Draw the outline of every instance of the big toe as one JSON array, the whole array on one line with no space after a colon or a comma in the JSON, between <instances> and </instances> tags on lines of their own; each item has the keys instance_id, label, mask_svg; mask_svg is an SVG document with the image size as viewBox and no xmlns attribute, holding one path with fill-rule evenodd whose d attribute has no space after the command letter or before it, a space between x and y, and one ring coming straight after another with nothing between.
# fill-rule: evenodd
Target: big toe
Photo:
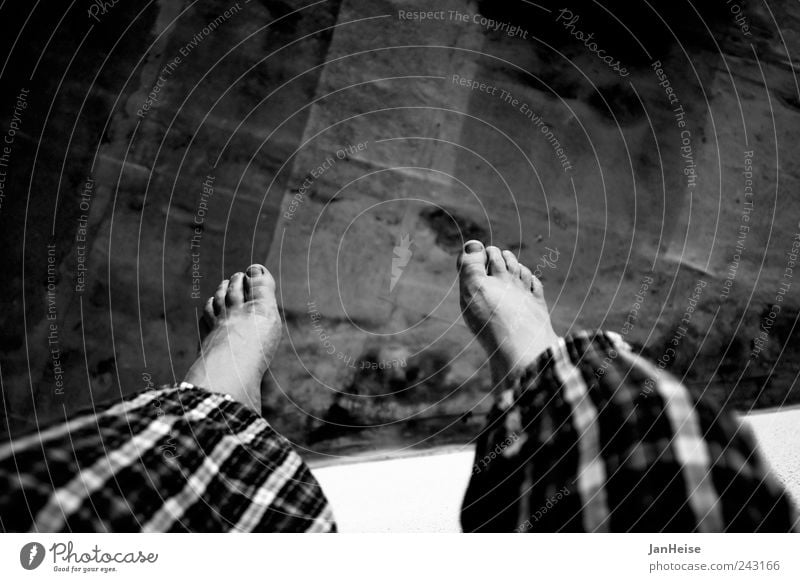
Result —
<instances>
[{"instance_id":1,"label":"big toe","mask_svg":"<svg viewBox=\"0 0 800 582\"><path fill-rule=\"evenodd\" d=\"M486 266L488 258L485 247L480 241L474 240L470 240L464 246L463 251L458 258L458 266L459 274L462 284L478 278L487 276Z\"/></svg>"},{"instance_id":2,"label":"big toe","mask_svg":"<svg viewBox=\"0 0 800 582\"><path fill-rule=\"evenodd\" d=\"M256 301L273 298L275 293L275 283L274 279L267 269L263 265L257 264L249 266L246 271L244 281L244 292L246 301Z\"/></svg>"}]
</instances>

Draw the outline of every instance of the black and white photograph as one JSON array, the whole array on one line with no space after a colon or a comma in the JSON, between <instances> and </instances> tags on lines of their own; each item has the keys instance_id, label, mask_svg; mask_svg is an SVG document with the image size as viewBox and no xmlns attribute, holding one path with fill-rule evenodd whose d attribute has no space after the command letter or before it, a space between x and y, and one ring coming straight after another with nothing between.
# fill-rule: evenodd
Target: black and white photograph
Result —
<instances>
[{"instance_id":1,"label":"black and white photograph","mask_svg":"<svg viewBox=\"0 0 800 582\"><path fill-rule=\"evenodd\" d=\"M794 538L800 524L800 0L0 0L0 274L0 575L7 580L96 577L119 580L250 574L273 560L343 581L536 576L575 578L604 573L617 579L799 579ZM149 536L164 533L342 533L338 536ZM292 570L265 570L267 578L290 579ZM526 544L509 533L540 534Z\"/></svg>"}]
</instances>

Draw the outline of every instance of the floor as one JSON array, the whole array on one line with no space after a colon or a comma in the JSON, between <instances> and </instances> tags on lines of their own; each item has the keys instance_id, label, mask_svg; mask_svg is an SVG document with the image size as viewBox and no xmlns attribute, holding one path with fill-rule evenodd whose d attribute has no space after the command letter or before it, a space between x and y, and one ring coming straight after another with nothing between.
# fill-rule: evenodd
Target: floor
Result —
<instances>
[{"instance_id":1,"label":"floor","mask_svg":"<svg viewBox=\"0 0 800 582\"><path fill-rule=\"evenodd\" d=\"M312 469L332 503L341 532L460 532L458 519L459 509L473 463L473 450L466 447L446 447L417 455L394 458L318 466ZM800 502L800 406L786 410L757 412L744 417L747 424L751 426L778 479L783 482L796 501Z\"/></svg>"}]
</instances>

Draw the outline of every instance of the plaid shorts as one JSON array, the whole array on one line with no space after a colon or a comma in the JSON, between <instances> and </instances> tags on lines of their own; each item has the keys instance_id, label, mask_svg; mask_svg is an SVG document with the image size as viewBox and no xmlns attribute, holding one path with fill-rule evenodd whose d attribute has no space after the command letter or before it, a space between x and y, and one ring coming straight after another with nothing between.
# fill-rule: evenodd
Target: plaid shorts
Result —
<instances>
[{"instance_id":1,"label":"plaid shorts","mask_svg":"<svg viewBox=\"0 0 800 582\"><path fill-rule=\"evenodd\" d=\"M0 528L4 531L74 532L83 531L146 531L335 532L335 524L329 504L304 463L284 438L275 432L264 419L227 396L184 384L139 393L103 410L77 415L64 422L42 428L37 432L0 445Z\"/></svg>"},{"instance_id":2,"label":"plaid shorts","mask_svg":"<svg viewBox=\"0 0 800 582\"><path fill-rule=\"evenodd\" d=\"M632 353L618 335L599 332L574 334L543 354L524 375L501 390L493 411L478 440L471 480L463 504L461 518L464 531L547 532L637 531L650 532L792 531L799 521L785 491L777 484L758 454L753 437L734 417L694 394L668 373L658 370L652 363Z\"/></svg>"},{"instance_id":3,"label":"plaid shorts","mask_svg":"<svg viewBox=\"0 0 800 582\"><path fill-rule=\"evenodd\" d=\"M617 335L600 333L573 335L542 355L534 366L499 393L497 403L477 443L475 463L462 509L464 531L791 531L798 523L794 508L759 456L752 436L733 418L629 350ZM102 411L80 415L0 446L0 530L18 531L336 531L331 510L318 484L289 444L264 419L228 397L185 384L141 393Z\"/></svg>"}]
</instances>

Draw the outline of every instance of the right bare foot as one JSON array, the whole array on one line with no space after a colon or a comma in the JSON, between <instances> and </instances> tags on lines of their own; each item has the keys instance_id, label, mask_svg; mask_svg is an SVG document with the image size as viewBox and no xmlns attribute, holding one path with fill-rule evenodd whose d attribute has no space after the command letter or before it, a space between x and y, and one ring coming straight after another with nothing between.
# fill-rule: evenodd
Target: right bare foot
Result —
<instances>
[{"instance_id":1,"label":"right bare foot","mask_svg":"<svg viewBox=\"0 0 800 582\"><path fill-rule=\"evenodd\" d=\"M460 302L465 321L489 355L492 372L495 381L500 382L505 378L518 376L542 353L557 342L558 338L552 327L541 283L510 251L503 251L493 246L485 247L481 242L473 240L464 244L464 251L458 258L460 286Z\"/></svg>"},{"instance_id":2,"label":"right bare foot","mask_svg":"<svg viewBox=\"0 0 800 582\"><path fill-rule=\"evenodd\" d=\"M202 388L231 395L235 399L261 414L261 381L271 361L280 340L282 328L275 297L275 282L266 268L260 265L253 265L244 273L237 273L220 284L214 296L208 299L201 324L205 329L198 358L186 374L185 381Z\"/></svg>"}]
</instances>

